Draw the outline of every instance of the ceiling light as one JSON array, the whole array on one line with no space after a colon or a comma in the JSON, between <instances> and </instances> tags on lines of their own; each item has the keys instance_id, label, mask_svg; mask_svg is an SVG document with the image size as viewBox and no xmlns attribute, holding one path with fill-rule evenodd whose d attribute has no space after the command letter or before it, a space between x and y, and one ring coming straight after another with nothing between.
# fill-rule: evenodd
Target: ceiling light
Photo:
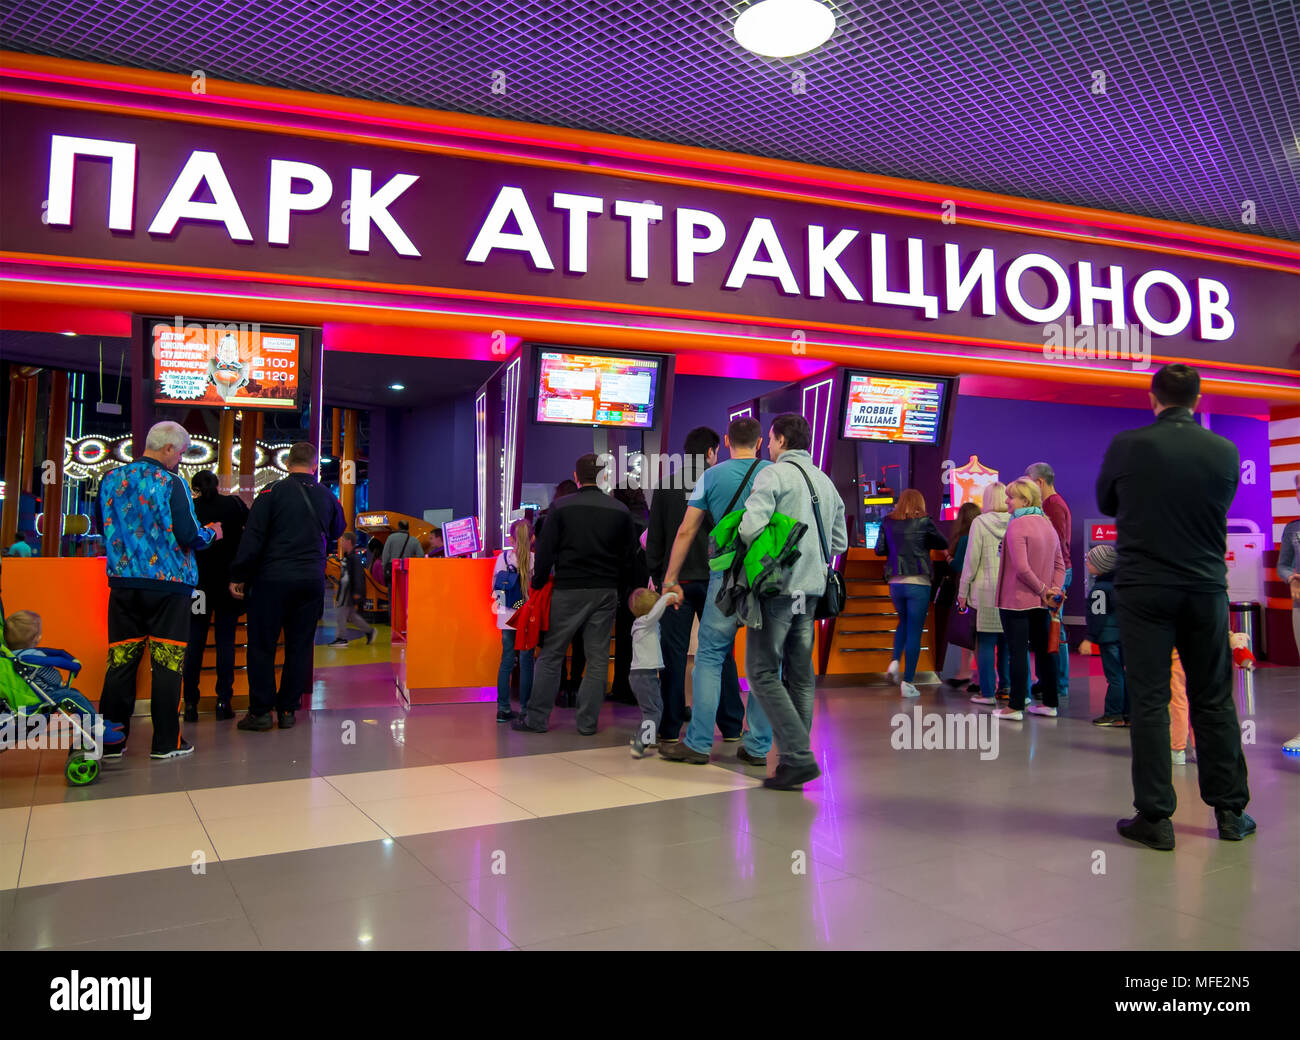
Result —
<instances>
[{"instance_id":1,"label":"ceiling light","mask_svg":"<svg viewBox=\"0 0 1300 1040\"><path fill-rule=\"evenodd\" d=\"M318 459L321 464L328 464L332 462L332 459L328 456L322 456Z\"/></svg>"},{"instance_id":2,"label":"ceiling light","mask_svg":"<svg viewBox=\"0 0 1300 1040\"><path fill-rule=\"evenodd\" d=\"M405 385L400 383L394 383L389 385L389 389L395 391L401 391L405 389Z\"/></svg>"},{"instance_id":3,"label":"ceiling light","mask_svg":"<svg viewBox=\"0 0 1300 1040\"><path fill-rule=\"evenodd\" d=\"M767 57L788 58L814 50L831 38L835 29L835 17L832 11L817 0L759 0L741 13L734 27L735 39L749 51Z\"/></svg>"},{"instance_id":4,"label":"ceiling light","mask_svg":"<svg viewBox=\"0 0 1300 1040\"><path fill-rule=\"evenodd\" d=\"M72 331L65 331L60 334L67 336L75 336L78 334Z\"/></svg>"}]
</instances>

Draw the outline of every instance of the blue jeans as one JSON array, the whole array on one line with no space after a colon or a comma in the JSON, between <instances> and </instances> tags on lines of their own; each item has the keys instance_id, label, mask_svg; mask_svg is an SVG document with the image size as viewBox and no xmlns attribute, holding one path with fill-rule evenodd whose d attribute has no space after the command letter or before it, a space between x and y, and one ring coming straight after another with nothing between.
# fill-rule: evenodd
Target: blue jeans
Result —
<instances>
[{"instance_id":1,"label":"blue jeans","mask_svg":"<svg viewBox=\"0 0 1300 1040\"><path fill-rule=\"evenodd\" d=\"M1005 633L976 632L977 665L981 695L988 697L995 697L996 691L1010 688L1010 663L1008 642Z\"/></svg>"},{"instance_id":2,"label":"blue jeans","mask_svg":"<svg viewBox=\"0 0 1300 1040\"><path fill-rule=\"evenodd\" d=\"M1063 616L1065 605L1065 596L1068 592L1072 581L1072 567L1066 567L1062 588L1063 597L1061 605L1057 612L1057 617L1062 619L1062 626L1058 654L1057 680L1058 696L1069 696L1069 648L1063 622Z\"/></svg>"},{"instance_id":3,"label":"blue jeans","mask_svg":"<svg viewBox=\"0 0 1300 1040\"><path fill-rule=\"evenodd\" d=\"M723 615L716 605L716 597L722 583L722 572L714 572L710 577L707 596L700 619L692 682L692 713L684 739L689 748L703 754L709 754L713 743L716 719L721 697L724 666L733 648L738 628L735 618ZM746 750L755 755L766 756L772 744L772 729L761 703L755 696L752 682L746 711L747 725L743 742Z\"/></svg>"},{"instance_id":4,"label":"blue jeans","mask_svg":"<svg viewBox=\"0 0 1300 1040\"><path fill-rule=\"evenodd\" d=\"M810 745L810 733L813 717L815 682L812 658L814 642L814 621L811 612L794 613L794 597L783 595L761 601L762 628L747 631L746 664L751 689L750 702L752 713L755 700L761 705L779 746L781 764L799 768L815 762Z\"/></svg>"},{"instance_id":5,"label":"blue jeans","mask_svg":"<svg viewBox=\"0 0 1300 1040\"><path fill-rule=\"evenodd\" d=\"M530 697L533 681L535 658L534 650L515 651L516 632L512 629L503 629L501 633L502 637L502 650L497 681L498 711L508 711L510 707L510 676L517 657L520 669L519 695L521 712L526 708Z\"/></svg>"},{"instance_id":6,"label":"blue jeans","mask_svg":"<svg viewBox=\"0 0 1300 1040\"><path fill-rule=\"evenodd\" d=\"M893 645L893 660L901 660L906 653L906 664L903 681L910 683L914 680L917 668L923 630L930 600L930 585L894 582L889 585L891 600L899 617Z\"/></svg>"},{"instance_id":7,"label":"blue jeans","mask_svg":"<svg viewBox=\"0 0 1300 1040\"><path fill-rule=\"evenodd\" d=\"M1118 642L1099 644L1099 653L1107 685L1103 711L1103 715L1130 717L1130 707L1125 678L1122 644Z\"/></svg>"}]
</instances>

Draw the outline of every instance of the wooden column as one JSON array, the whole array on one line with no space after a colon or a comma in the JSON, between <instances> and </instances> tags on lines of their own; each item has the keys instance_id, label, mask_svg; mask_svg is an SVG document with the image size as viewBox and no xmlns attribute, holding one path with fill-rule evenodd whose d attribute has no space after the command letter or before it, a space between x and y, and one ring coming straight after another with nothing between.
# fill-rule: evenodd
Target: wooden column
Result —
<instances>
[{"instance_id":1,"label":"wooden column","mask_svg":"<svg viewBox=\"0 0 1300 1040\"><path fill-rule=\"evenodd\" d=\"M42 542L42 555L47 558L60 556L63 523L64 450L68 424L69 397L68 388L68 373L64 371L53 371L51 381L51 396L46 441L47 456L53 463L53 481L42 488L44 512Z\"/></svg>"},{"instance_id":2,"label":"wooden column","mask_svg":"<svg viewBox=\"0 0 1300 1040\"><path fill-rule=\"evenodd\" d=\"M245 409L241 412L240 431L239 495L247 505L251 505L256 483L256 466L258 422L258 414Z\"/></svg>"},{"instance_id":3,"label":"wooden column","mask_svg":"<svg viewBox=\"0 0 1300 1040\"><path fill-rule=\"evenodd\" d=\"M4 472L3 476L6 484L2 513L0 513L0 552L7 552L16 537L21 492L23 484L21 468L25 427L28 381L22 369L13 366L10 371L10 380Z\"/></svg>"},{"instance_id":4,"label":"wooden column","mask_svg":"<svg viewBox=\"0 0 1300 1040\"><path fill-rule=\"evenodd\" d=\"M225 408L220 414L218 445L217 474L221 493L229 493L232 488L232 463L234 431L234 409Z\"/></svg>"},{"instance_id":5,"label":"wooden column","mask_svg":"<svg viewBox=\"0 0 1300 1040\"><path fill-rule=\"evenodd\" d=\"M37 377L38 370L32 370L27 379L25 404L26 408L20 473L22 474L22 490L28 494L33 494L33 472L35 468L36 432L36 423L39 388Z\"/></svg>"},{"instance_id":6,"label":"wooden column","mask_svg":"<svg viewBox=\"0 0 1300 1040\"><path fill-rule=\"evenodd\" d=\"M345 409L344 414L343 454L339 462L340 470L340 498L347 525L351 528L355 519L355 506L357 451L358 416L356 409Z\"/></svg>"},{"instance_id":7,"label":"wooden column","mask_svg":"<svg viewBox=\"0 0 1300 1040\"><path fill-rule=\"evenodd\" d=\"M343 409L336 407L332 408L331 423L331 434L332 454L334 458L339 458L341 454L341 432Z\"/></svg>"}]
</instances>

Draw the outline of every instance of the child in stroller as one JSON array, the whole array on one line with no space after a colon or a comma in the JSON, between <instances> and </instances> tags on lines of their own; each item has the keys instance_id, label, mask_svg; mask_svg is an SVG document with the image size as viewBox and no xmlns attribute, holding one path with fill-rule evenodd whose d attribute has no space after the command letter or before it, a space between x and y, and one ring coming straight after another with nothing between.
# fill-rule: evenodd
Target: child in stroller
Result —
<instances>
[{"instance_id":1,"label":"child in stroller","mask_svg":"<svg viewBox=\"0 0 1300 1040\"><path fill-rule=\"evenodd\" d=\"M33 611L18 611L6 618L0 617L0 705L20 716L60 714L81 735L83 747L71 749L65 772L69 785L80 786L91 783L98 776L99 760L106 745L120 744L124 740L120 725L100 719L89 700L68 685L80 670L80 663L64 650L38 648L42 635L41 617ZM59 671L68 671L68 680L64 681Z\"/></svg>"}]
</instances>

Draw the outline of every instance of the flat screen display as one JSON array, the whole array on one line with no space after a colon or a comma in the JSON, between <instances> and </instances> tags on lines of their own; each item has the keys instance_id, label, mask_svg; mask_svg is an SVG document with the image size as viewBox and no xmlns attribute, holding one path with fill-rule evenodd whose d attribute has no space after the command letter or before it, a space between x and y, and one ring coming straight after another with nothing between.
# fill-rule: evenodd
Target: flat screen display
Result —
<instances>
[{"instance_id":1,"label":"flat screen display","mask_svg":"<svg viewBox=\"0 0 1300 1040\"><path fill-rule=\"evenodd\" d=\"M863 544L865 548L873 550L877 544L879 537L881 526L881 522L867 522L863 524L864 538Z\"/></svg>"},{"instance_id":2,"label":"flat screen display","mask_svg":"<svg viewBox=\"0 0 1300 1040\"><path fill-rule=\"evenodd\" d=\"M152 348L155 404L293 410L297 409L303 339L302 332L264 329L253 323L200 323L177 326L159 320L150 326L146 337Z\"/></svg>"},{"instance_id":3,"label":"flat screen display","mask_svg":"<svg viewBox=\"0 0 1300 1040\"><path fill-rule=\"evenodd\" d=\"M936 444L940 436L947 384L945 380L865 372L849 372L845 396L843 438L921 444Z\"/></svg>"},{"instance_id":4,"label":"flat screen display","mask_svg":"<svg viewBox=\"0 0 1300 1040\"><path fill-rule=\"evenodd\" d=\"M538 351L538 386L535 418L538 423L604 426L648 430L654 427L656 397L662 361L649 356L603 355L561 351L543 348Z\"/></svg>"}]
</instances>

